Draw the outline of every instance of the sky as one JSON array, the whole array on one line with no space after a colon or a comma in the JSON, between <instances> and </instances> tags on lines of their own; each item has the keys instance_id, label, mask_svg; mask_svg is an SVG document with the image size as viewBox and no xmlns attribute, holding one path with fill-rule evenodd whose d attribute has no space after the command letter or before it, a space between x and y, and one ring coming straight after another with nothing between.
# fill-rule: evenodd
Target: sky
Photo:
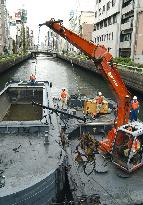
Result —
<instances>
[{"instance_id":1,"label":"sky","mask_svg":"<svg viewBox=\"0 0 143 205\"><path fill-rule=\"evenodd\" d=\"M68 20L70 17L70 11L73 10L75 11L80 10L93 10L95 0L6 0L7 8L10 14L10 15L18 9L20 8L24 8L27 9L28 16L28 26L29 26L31 30L32 28L36 34L38 31L38 24L43 23L51 18L60 19L64 20L64 25L67 25L68 21ZM43 31L44 34L46 31L45 27L42 31Z\"/></svg>"}]
</instances>

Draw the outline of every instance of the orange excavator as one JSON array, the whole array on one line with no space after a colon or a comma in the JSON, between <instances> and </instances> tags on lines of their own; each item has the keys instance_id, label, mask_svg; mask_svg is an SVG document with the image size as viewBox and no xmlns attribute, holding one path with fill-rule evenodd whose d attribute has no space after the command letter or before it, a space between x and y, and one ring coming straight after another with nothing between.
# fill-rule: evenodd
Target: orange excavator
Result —
<instances>
[{"instance_id":1,"label":"orange excavator","mask_svg":"<svg viewBox=\"0 0 143 205\"><path fill-rule=\"evenodd\" d=\"M97 45L84 39L78 35L63 26L63 21L59 20L55 21L55 19L51 19L51 20L39 25L40 26L45 25L51 29L62 37L70 43L79 49L91 59L95 62L95 69L99 69L99 70L103 77L107 79L113 90L116 96L118 108L117 111L117 117L114 122L114 127L108 132L107 137L103 140L99 142L99 150L104 154L110 153L112 157L112 161L118 166L127 172L131 172L143 165L143 159L142 155L143 151L143 124L140 122L136 122L128 123L129 119L130 109L130 96L128 91L123 81L122 80L118 71L112 60L112 56L103 45ZM138 146L134 146L136 142L138 142ZM134 147L138 147L135 151Z\"/></svg>"}]
</instances>

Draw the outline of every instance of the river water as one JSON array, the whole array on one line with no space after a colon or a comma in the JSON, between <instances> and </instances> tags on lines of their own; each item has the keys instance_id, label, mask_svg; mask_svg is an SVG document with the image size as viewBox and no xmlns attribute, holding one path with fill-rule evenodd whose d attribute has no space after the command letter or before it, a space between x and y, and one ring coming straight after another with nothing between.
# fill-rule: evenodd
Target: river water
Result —
<instances>
[{"instance_id":1,"label":"river water","mask_svg":"<svg viewBox=\"0 0 143 205\"><path fill-rule=\"evenodd\" d=\"M88 96L96 96L97 92L100 91L102 92L104 96L112 99L115 100L115 98L113 94L111 89L108 84L104 79L97 75L93 73L80 68L77 66L73 66L59 59L42 55L37 56L37 61L32 59L27 60L27 61L22 64L11 69L0 76L0 89L1 91L7 81L14 80L29 80L29 75L30 77L31 73L36 73L36 76L37 80L47 80L51 82L52 82L53 86L52 91L54 96L59 96L59 95L61 88L65 88L68 89L69 94L76 94L74 93L84 94ZM143 110L143 96L142 96L138 93L139 94L133 93L132 92L133 96L135 94L138 96L140 103L140 108L139 119L143 120L143 114L142 116Z\"/></svg>"}]
</instances>

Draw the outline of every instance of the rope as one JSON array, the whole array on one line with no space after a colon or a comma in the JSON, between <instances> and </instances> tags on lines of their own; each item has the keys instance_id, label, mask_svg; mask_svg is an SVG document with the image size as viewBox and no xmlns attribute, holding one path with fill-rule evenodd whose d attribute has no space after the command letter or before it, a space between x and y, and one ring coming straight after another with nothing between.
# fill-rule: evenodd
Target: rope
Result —
<instances>
[{"instance_id":1,"label":"rope","mask_svg":"<svg viewBox=\"0 0 143 205\"><path fill-rule=\"evenodd\" d=\"M38 39L38 48L39 50L40 42L40 28L39 26ZM35 68L35 77L37 73L37 59L36 57Z\"/></svg>"},{"instance_id":2,"label":"rope","mask_svg":"<svg viewBox=\"0 0 143 205\"><path fill-rule=\"evenodd\" d=\"M38 48L39 48L40 36L40 27L39 27L38 40Z\"/></svg>"},{"instance_id":3,"label":"rope","mask_svg":"<svg viewBox=\"0 0 143 205\"><path fill-rule=\"evenodd\" d=\"M77 89L78 93L79 98L81 95L78 84L77 78L75 76L74 80L75 79ZM72 60L73 59L70 60L73 70L73 72L75 75L76 76L76 74Z\"/></svg>"},{"instance_id":4,"label":"rope","mask_svg":"<svg viewBox=\"0 0 143 205\"><path fill-rule=\"evenodd\" d=\"M75 73L75 78L74 78L76 83L76 87L78 94L79 100L81 96L81 95L79 87L78 82L76 77L77 75L75 71L74 66L72 60L73 59L70 60L73 70L74 75ZM80 99L80 103L82 107L82 101Z\"/></svg>"}]
</instances>

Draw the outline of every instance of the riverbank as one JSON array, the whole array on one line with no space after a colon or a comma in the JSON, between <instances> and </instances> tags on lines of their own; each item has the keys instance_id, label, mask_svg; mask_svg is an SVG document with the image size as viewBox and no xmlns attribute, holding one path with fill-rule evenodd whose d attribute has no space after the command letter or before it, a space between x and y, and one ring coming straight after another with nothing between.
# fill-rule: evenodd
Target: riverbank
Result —
<instances>
[{"instance_id":1,"label":"riverbank","mask_svg":"<svg viewBox=\"0 0 143 205\"><path fill-rule=\"evenodd\" d=\"M5 58L1 58L0 61L0 74L6 71L14 66L15 66L30 58L31 56L31 54L27 54L23 55L19 55L15 56L17 55L11 57L10 55L10 57L8 56Z\"/></svg>"},{"instance_id":2,"label":"riverbank","mask_svg":"<svg viewBox=\"0 0 143 205\"><path fill-rule=\"evenodd\" d=\"M143 70L142 68L138 68L130 66L127 66L119 64L117 66L119 73L120 71L121 76L127 87L128 87L143 94L143 88L142 90L143 84ZM95 68L95 65L93 61L91 60L84 59L80 58L76 58L71 56L65 55L57 54L57 57L67 62L71 63L71 62L76 65L87 70L94 72L98 74L100 74L99 70Z\"/></svg>"}]
</instances>

